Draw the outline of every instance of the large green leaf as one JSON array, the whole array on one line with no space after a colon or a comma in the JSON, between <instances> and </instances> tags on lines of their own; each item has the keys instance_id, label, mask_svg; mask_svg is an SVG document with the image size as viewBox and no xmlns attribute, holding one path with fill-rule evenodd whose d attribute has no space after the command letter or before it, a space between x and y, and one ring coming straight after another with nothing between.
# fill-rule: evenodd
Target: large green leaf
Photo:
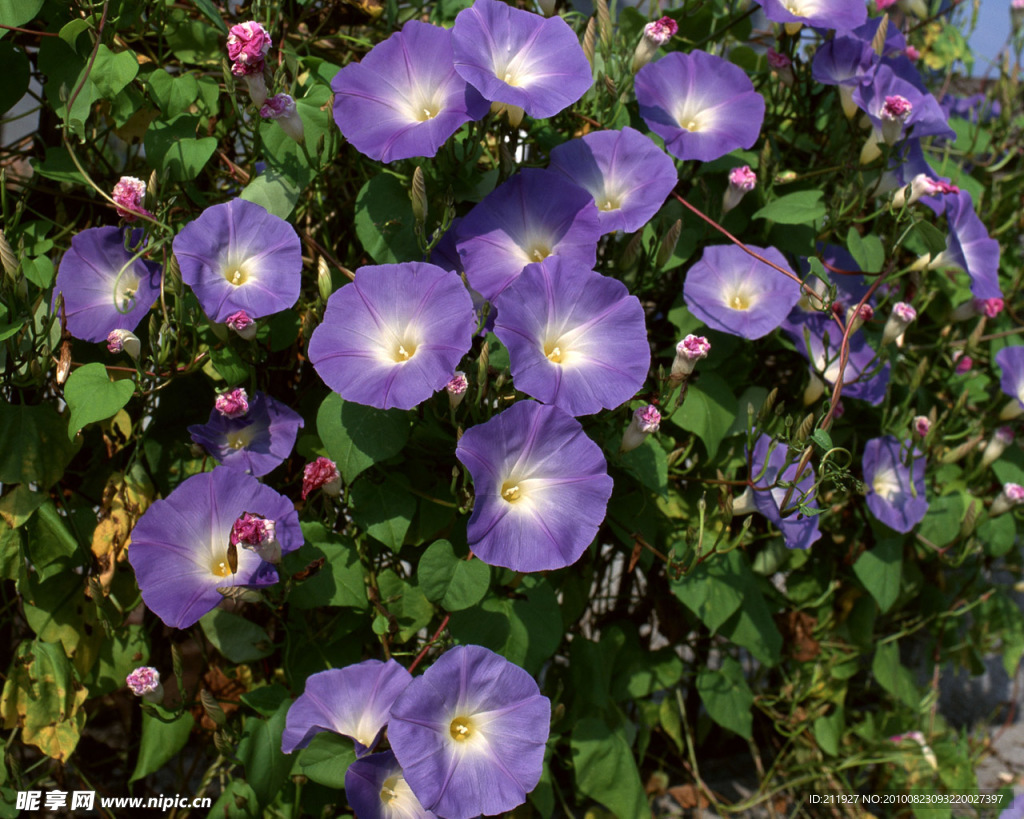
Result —
<instances>
[{"instance_id":1,"label":"large green leaf","mask_svg":"<svg viewBox=\"0 0 1024 819\"><path fill-rule=\"evenodd\" d=\"M423 554L418 565L417 574L421 586L428 600L440 603L447 611L458 611L474 605L482 600L488 589L490 578L490 568L478 559L464 560L457 557L451 544L446 540L439 540L432 544Z\"/></svg>"},{"instance_id":2,"label":"large green leaf","mask_svg":"<svg viewBox=\"0 0 1024 819\"><path fill-rule=\"evenodd\" d=\"M21 483L36 483L42 488L49 488L61 478L67 465L78 447L68 439L66 422L49 403L34 406L14 405L0 400L0 470L0 483L8 484Z\"/></svg>"},{"instance_id":3,"label":"large green leaf","mask_svg":"<svg viewBox=\"0 0 1024 819\"><path fill-rule=\"evenodd\" d=\"M700 380L689 386L685 400L682 406L672 414L671 419L673 423L698 436L704 444L710 459L717 454L718 448L732 424L737 412L737 402L727 382L714 372L706 372L701 375Z\"/></svg>"},{"instance_id":4,"label":"large green leaf","mask_svg":"<svg viewBox=\"0 0 1024 819\"><path fill-rule=\"evenodd\" d=\"M405 642L411 639L430 622L434 612L434 608L424 595L415 579L410 582L401 578L392 570L386 570L378 576L378 584L382 603L398 624L398 642Z\"/></svg>"},{"instance_id":5,"label":"large green leaf","mask_svg":"<svg viewBox=\"0 0 1024 819\"><path fill-rule=\"evenodd\" d=\"M853 569L855 574L877 603L883 613L888 611L899 595L902 573L902 538L894 537L880 540L874 549L864 552L854 564Z\"/></svg>"},{"instance_id":6,"label":"large green leaf","mask_svg":"<svg viewBox=\"0 0 1024 819\"><path fill-rule=\"evenodd\" d=\"M451 633L458 642L481 645L503 655L510 661L525 668L531 674L537 674L543 664L559 646L563 633L561 613L554 591L546 579L530 574L524 578L515 598L490 596L479 604L452 614L450 622Z\"/></svg>"},{"instance_id":7,"label":"large green leaf","mask_svg":"<svg viewBox=\"0 0 1024 819\"><path fill-rule=\"evenodd\" d=\"M900 663L898 644L892 641L877 645L872 663L872 674L881 686L896 699L915 710L919 707L921 698L914 681L914 676L911 671Z\"/></svg>"},{"instance_id":8,"label":"large green leaf","mask_svg":"<svg viewBox=\"0 0 1024 819\"><path fill-rule=\"evenodd\" d=\"M416 509L416 498L392 479L377 483L368 476L355 483L352 487L350 495L353 520L370 535L383 543L395 552L400 550Z\"/></svg>"},{"instance_id":9,"label":"large green leaf","mask_svg":"<svg viewBox=\"0 0 1024 819\"><path fill-rule=\"evenodd\" d=\"M242 739L237 748L238 758L244 763L246 780L253 788L261 805L269 805L286 779L293 764L292 757L283 753L281 743L287 713L292 703L286 700L282 702L276 712L267 719L251 717L246 720Z\"/></svg>"},{"instance_id":10,"label":"large green leaf","mask_svg":"<svg viewBox=\"0 0 1024 819\"><path fill-rule=\"evenodd\" d=\"M32 21L43 5L43 0L0 0L0 24L11 27L21 27ZM6 34L6 31L0 30L0 34Z\"/></svg>"},{"instance_id":11,"label":"large green leaf","mask_svg":"<svg viewBox=\"0 0 1024 819\"><path fill-rule=\"evenodd\" d=\"M822 202L823 192L819 190L806 190L784 195L770 202L753 214L754 219L766 219L781 224L793 225L818 222L826 215L826 209Z\"/></svg>"},{"instance_id":12,"label":"large green leaf","mask_svg":"<svg viewBox=\"0 0 1024 819\"><path fill-rule=\"evenodd\" d=\"M110 418L126 405L134 393L135 385L130 379L112 381L107 373L106 367L99 363L90 363L79 368L70 375L64 389L64 396L70 410L70 418L68 426L68 435L72 440L79 430L88 424Z\"/></svg>"},{"instance_id":13,"label":"large green leaf","mask_svg":"<svg viewBox=\"0 0 1024 819\"><path fill-rule=\"evenodd\" d=\"M240 198L260 205L270 213L286 220L290 216L301 195L302 189L290 176L276 169L268 168L265 172L254 178L242 192Z\"/></svg>"},{"instance_id":14,"label":"large green leaf","mask_svg":"<svg viewBox=\"0 0 1024 819\"><path fill-rule=\"evenodd\" d=\"M847 248L862 271L876 273L881 271L885 260L885 251L881 241L878 237L870 233L862 237L852 226L847 233Z\"/></svg>"},{"instance_id":15,"label":"large green leaf","mask_svg":"<svg viewBox=\"0 0 1024 819\"><path fill-rule=\"evenodd\" d=\"M360 191L356 200L355 225L357 234L366 251L379 264L419 260L422 256L414 231L415 221L408 192L398 179L386 173L380 173L369 180Z\"/></svg>"},{"instance_id":16,"label":"large green leaf","mask_svg":"<svg viewBox=\"0 0 1024 819\"><path fill-rule=\"evenodd\" d=\"M631 747L621 730L615 732L601 719L590 717L579 721L572 730L571 747L576 784L580 792L608 808L618 817L633 819L650 815L650 810Z\"/></svg>"},{"instance_id":17,"label":"large green leaf","mask_svg":"<svg viewBox=\"0 0 1024 819\"><path fill-rule=\"evenodd\" d=\"M20 725L22 741L37 746L46 755L60 761L66 761L75 748L85 723L85 713L82 707L88 695L87 690L76 681L71 664L60 645L37 640L21 642L11 663L0 700L0 714L4 728L9 731Z\"/></svg>"},{"instance_id":18,"label":"large green leaf","mask_svg":"<svg viewBox=\"0 0 1024 819\"><path fill-rule=\"evenodd\" d=\"M285 556L285 568L292 572L303 571L307 565L321 561L318 570L306 579L295 583L288 596L289 604L300 609L310 609L325 606L349 607L363 609L368 605L363 569L353 543L328 530L319 522L306 522L301 525L307 544L298 551Z\"/></svg>"},{"instance_id":19,"label":"large green leaf","mask_svg":"<svg viewBox=\"0 0 1024 819\"><path fill-rule=\"evenodd\" d=\"M335 789L344 789L346 771L355 759L355 749L351 739L329 731L325 731L314 736L309 745L300 752L298 762L301 772L311 780L327 787Z\"/></svg>"},{"instance_id":20,"label":"large green leaf","mask_svg":"<svg viewBox=\"0 0 1024 819\"><path fill-rule=\"evenodd\" d=\"M272 642L264 629L241 616L222 609L214 609L199 620L207 639L229 660L235 663L245 663L260 659L272 653L274 649Z\"/></svg>"},{"instance_id":21,"label":"large green leaf","mask_svg":"<svg viewBox=\"0 0 1024 819\"><path fill-rule=\"evenodd\" d=\"M141 740L136 765L129 782L133 782L158 770L181 751L187 742L194 724L194 719L190 713L185 712L170 720L166 720L143 710Z\"/></svg>"},{"instance_id":22,"label":"large green leaf","mask_svg":"<svg viewBox=\"0 0 1024 819\"><path fill-rule=\"evenodd\" d=\"M171 181L186 181L196 178L217 148L217 141L215 137L196 138L200 117L184 114L169 120L157 120L148 129L143 140L147 158L158 170L167 172Z\"/></svg>"},{"instance_id":23,"label":"large green leaf","mask_svg":"<svg viewBox=\"0 0 1024 819\"><path fill-rule=\"evenodd\" d=\"M752 715L753 695L746 681L740 664L733 657L725 657L719 670L702 668L697 675L696 685L702 701L707 709L708 713L715 722L749 740L752 736Z\"/></svg>"},{"instance_id":24,"label":"large green leaf","mask_svg":"<svg viewBox=\"0 0 1024 819\"><path fill-rule=\"evenodd\" d=\"M187 111L192 104L196 102L199 92L199 86L195 76L190 73L185 73L175 76L162 69L158 69L149 75L148 84L150 95L160 108L166 118L171 119Z\"/></svg>"},{"instance_id":25,"label":"large green leaf","mask_svg":"<svg viewBox=\"0 0 1024 819\"><path fill-rule=\"evenodd\" d=\"M115 52L102 44L97 49L96 56L90 78L95 85L102 98L111 100L119 94L137 75L139 67L138 61L134 52L130 50Z\"/></svg>"},{"instance_id":26,"label":"large green leaf","mask_svg":"<svg viewBox=\"0 0 1024 819\"><path fill-rule=\"evenodd\" d=\"M362 472L373 464L396 455L404 446L409 434L409 415L401 410L381 410L346 401L334 392L323 401L317 415L317 431L327 450L329 456L335 461L344 480L350 483Z\"/></svg>"}]
</instances>

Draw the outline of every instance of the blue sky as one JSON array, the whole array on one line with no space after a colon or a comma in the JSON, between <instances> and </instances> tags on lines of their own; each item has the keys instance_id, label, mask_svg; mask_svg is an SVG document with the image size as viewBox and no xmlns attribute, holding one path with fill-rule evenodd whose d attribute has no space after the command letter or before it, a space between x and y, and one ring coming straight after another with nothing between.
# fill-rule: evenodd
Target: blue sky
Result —
<instances>
[{"instance_id":1,"label":"blue sky","mask_svg":"<svg viewBox=\"0 0 1024 819\"><path fill-rule=\"evenodd\" d=\"M981 0L977 27L968 41L977 58L973 74L981 76L987 73L991 62L1005 43L1010 29L1010 18L1009 14L1010 0ZM971 0L967 0L967 19L969 20Z\"/></svg>"}]
</instances>

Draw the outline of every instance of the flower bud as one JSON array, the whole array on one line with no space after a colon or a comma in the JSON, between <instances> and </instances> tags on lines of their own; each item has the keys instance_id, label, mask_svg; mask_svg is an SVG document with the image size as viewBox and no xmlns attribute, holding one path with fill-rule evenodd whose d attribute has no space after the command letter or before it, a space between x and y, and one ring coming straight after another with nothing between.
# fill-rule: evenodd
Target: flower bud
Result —
<instances>
[{"instance_id":1,"label":"flower bud","mask_svg":"<svg viewBox=\"0 0 1024 819\"><path fill-rule=\"evenodd\" d=\"M251 340L255 337L257 329L255 322L243 309L229 316L224 323L231 329L235 331L243 340Z\"/></svg>"},{"instance_id":2,"label":"flower bud","mask_svg":"<svg viewBox=\"0 0 1024 819\"><path fill-rule=\"evenodd\" d=\"M729 185L724 194L723 199L722 212L724 214L736 207L747 193L753 190L757 182L756 173L752 171L748 165L731 169L729 176Z\"/></svg>"},{"instance_id":3,"label":"flower bud","mask_svg":"<svg viewBox=\"0 0 1024 819\"><path fill-rule=\"evenodd\" d=\"M329 299L333 292L333 279L326 261L323 257L319 257L317 263L317 286L320 297L325 302Z\"/></svg>"},{"instance_id":4,"label":"flower bud","mask_svg":"<svg viewBox=\"0 0 1024 819\"><path fill-rule=\"evenodd\" d=\"M904 124L912 113L913 105L904 97L900 95L886 96L879 117L882 123L882 136L887 145L892 146L899 141L903 133Z\"/></svg>"},{"instance_id":5,"label":"flower bud","mask_svg":"<svg viewBox=\"0 0 1024 819\"><path fill-rule=\"evenodd\" d=\"M1019 505L1024 501L1024 487L1015 483L1005 483L1000 494L995 499L989 511L991 517L1001 515Z\"/></svg>"},{"instance_id":6,"label":"flower bud","mask_svg":"<svg viewBox=\"0 0 1024 819\"><path fill-rule=\"evenodd\" d=\"M661 414L654 405L647 405L634 411L631 422L624 434L620 447L620 454L638 448L650 434L658 431L660 426Z\"/></svg>"},{"instance_id":7,"label":"flower bud","mask_svg":"<svg viewBox=\"0 0 1024 819\"><path fill-rule=\"evenodd\" d=\"M281 546L276 537L276 521L245 512L234 522L230 535L229 541L232 546L241 546L253 552L266 562L276 564L281 560Z\"/></svg>"},{"instance_id":8,"label":"flower bud","mask_svg":"<svg viewBox=\"0 0 1024 819\"><path fill-rule=\"evenodd\" d=\"M287 135L299 144L304 144L304 126L301 118L298 113L294 99L290 96L282 93L267 99L260 109L260 115L265 119L270 119L276 121Z\"/></svg>"},{"instance_id":9,"label":"flower bud","mask_svg":"<svg viewBox=\"0 0 1024 819\"><path fill-rule=\"evenodd\" d=\"M887 320L883 330L882 345L888 344L902 336L905 330L917 317L916 310L906 302L896 302Z\"/></svg>"},{"instance_id":10,"label":"flower bud","mask_svg":"<svg viewBox=\"0 0 1024 819\"><path fill-rule=\"evenodd\" d=\"M422 167L418 166L414 170L410 192L411 204L415 221L420 225L423 225L426 219L428 211L428 204L424 174L423 175Z\"/></svg>"},{"instance_id":11,"label":"flower bud","mask_svg":"<svg viewBox=\"0 0 1024 819\"><path fill-rule=\"evenodd\" d=\"M675 20L666 16L645 25L642 38L637 45L634 53L631 72L636 73L653 58L659 47L666 45L678 31L678 25Z\"/></svg>"},{"instance_id":12,"label":"flower bud","mask_svg":"<svg viewBox=\"0 0 1024 819\"><path fill-rule=\"evenodd\" d=\"M546 17L550 17L554 16L557 4L557 0L537 0L537 4L542 14Z\"/></svg>"},{"instance_id":13,"label":"flower bud","mask_svg":"<svg viewBox=\"0 0 1024 819\"><path fill-rule=\"evenodd\" d=\"M913 418L911 424L914 434L921 439L925 438L931 430L932 424L931 420L926 416L919 415Z\"/></svg>"},{"instance_id":14,"label":"flower bud","mask_svg":"<svg viewBox=\"0 0 1024 819\"><path fill-rule=\"evenodd\" d=\"M681 219L677 219L668 229L665 234L658 252L656 262L658 268L662 268L667 264L675 250L679 238L681 234L682 224Z\"/></svg>"},{"instance_id":15,"label":"flower bud","mask_svg":"<svg viewBox=\"0 0 1024 819\"><path fill-rule=\"evenodd\" d=\"M333 461L325 457L320 457L304 467L302 491L301 497L304 501L309 494L317 488L321 488L325 494L335 497L340 494L341 486L341 477L337 466Z\"/></svg>"},{"instance_id":16,"label":"flower bud","mask_svg":"<svg viewBox=\"0 0 1024 819\"><path fill-rule=\"evenodd\" d=\"M871 320L874 315L874 310L869 303L858 306L852 306L847 312L846 320L847 324L851 325L850 330L851 334L855 332L867 321Z\"/></svg>"},{"instance_id":17,"label":"flower bud","mask_svg":"<svg viewBox=\"0 0 1024 819\"><path fill-rule=\"evenodd\" d=\"M792 68L792 62L790 58L778 52L771 48L768 48L766 55L767 62L783 86L790 87L793 85L795 78Z\"/></svg>"},{"instance_id":18,"label":"flower bud","mask_svg":"<svg viewBox=\"0 0 1024 819\"><path fill-rule=\"evenodd\" d=\"M911 181L910 185L899 189L893 196L893 206L899 208L913 204L923 196L935 196L958 193L960 189L956 186L938 179L934 179L922 173L916 175ZM908 186L911 191L908 197L906 193Z\"/></svg>"},{"instance_id":19,"label":"flower bud","mask_svg":"<svg viewBox=\"0 0 1024 819\"><path fill-rule=\"evenodd\" d=\"M710 351L711 345L705 337L689 334L676 345L676 355L672 365L670 376L672 381L681 381L692 373L698 361L706 358Z\"/></svg>"},{"instance_id":20,"label":"flower bud","mask_svg":"<svg viewBox=\"0 0 1024 819\"><path fill-rule=\"evenodd\" d=\"M468 388L468 380L464 372L460 371L456 371L450 381L446 384L445 389L448 394L450 405L452 410L456 409L464 399Z\"/></svg>"},{"instance_id":21,"label":"flower bud","mask_svg":"<svg viewBox=\"0 0 1024 819\"><path fill-rule=\"evenodd\" d=\"M140 341L136 335L130 331L122 329L112 330L108 336L107 341L107 350L113 353L124 352L128 354L133 360L138 361L141 351L141 345Z\"/></svg>"},{"instance_id":22,"label":"flower bud","mask_svg":"<svg viewBox=\"0 0 1024 819\"><path fill-rule=\"evenodd\" d=\"M142 180L128 176L123 176L116 184L112 192L112 196L117 214L126 222L133 222L137 220L140 214L148 216L153 215L142 206L146 196L147 186Z\"/></svg>"},{"instance_id":23,"label":"flower bud","mask_svg":"<svg viewBox=\"0 0 1024 819\"><path fill-rule=\"evenodd\" d=\"M242 388L236 388L225 393L219 394L215 400L215 407L216 411L226 418L233 419L239 418L247 414L249 410L248 396L246 390Z\"/></svg>"},{"instance_id":24,"label":"flower bud","mask_svg":"<svg viewBox=\"0 0 1024 819\"><path fill-rule=\"evenodd\" d=\"M162 702L164 692L159 673L154 667L138 667L126 677L126 684L135 696L143 698L148 701L158 703Z\"/></svg>"},{"instance_id":25,"label":"flower bud","mask_svg":"<svg viewBox=\"0 0 1024 819\"><path fill-rule=\"evenodd\" d=\"M995 430L992 437L987 443L982 456L981 468L986 468L1001 456L1006 449L1012 442L1014 438L1013 429L1009 426L1001 426Z\"/></svg>"},{"instance_id":26,"label":"flower bud","mask_svg":"<svg viewBox=\"0 0 1024 819\"><path fill-rule=\"evenodd\" d=\"M267 31L259 22L250 21L230 27L227 39L227 50L229 59L233 62L232 71L237 77L247 73L255 73L257 68L262 73L264 61L272 45L272 41Z\"/></svg>"}]
</instances>

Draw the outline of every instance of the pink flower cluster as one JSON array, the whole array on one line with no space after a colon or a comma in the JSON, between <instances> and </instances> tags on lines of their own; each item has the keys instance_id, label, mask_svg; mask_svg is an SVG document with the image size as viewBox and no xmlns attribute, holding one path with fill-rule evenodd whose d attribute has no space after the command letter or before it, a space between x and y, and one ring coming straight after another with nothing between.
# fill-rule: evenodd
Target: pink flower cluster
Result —
<instances>
[{"instance_id":1,"label":"pink flower cluster","mask_svg":"<svg viewBox=\"0 0 1024 819\"><path fill-rule=\"evenodd\" d=\"M230 542L233 546L238 544L256 546L274 538L275 528L274 522L246 512L234 522L230 535Z\"/></svg>"},{"instance_id":2,"label":"pink flower cluster","mask_svg":"<svg viewBox=\"0 0 1024 819\"><path fill-rule=\"evenodd\" d=\"M272 40L263 26L253 20L231 27L227 41L228 56L232 61L231 72L239 77L263 72L265 59L272 45Z\"/></svg>"},{"instance_id":3,"label":"pink flower cluster","mask_svg":"<svg viewBox=\"0 0 1024 819\"><path fill-rule=\"evenodd\" d=\"M664 46L678 32L678 24L672 18L665 16L656 21L646 24L644 28L644 37L658 46Z\"/></svg>"},{"instance_id":4,"label":"pink flower cluster","mask_svg":"<svg viewBox=\"0 0 1024 819\"><path fill-rule=\"evenodd\" d=\"M222 415L228 418L234 419L244 416L249 410L248 395L244 388L237 388L217 396L215 403L215 409Z\"/></svg>"},{"instance_id":5,"label":"pink flower cluster","mask_svg":"<svg viewBox=\"0 0 1024 819\"><path fill-rule=\"evenodd\" d=\"M136 177L124 176L115 184L111 197L114 201L117 214L127 222L135 222L140 215L151 216L152 214L147 210L143 206L147 188L146 183Z\"/></svg>"},{"instance_id":6,"label":"pink flower cluster","mask_svg":"<svg viewBox=\"0 0 1024 819\"><path fill-rule=\"evenodd\" d=\"M301 496L304 501L310 493L319 488L323 488L326 494L336 496L340 493L341 481L340 473L335 463L326 457L319 457L304 468L303 482Z\"/></svg>"},{"instance_id":7,"label":"pink flower cluster","mask_svg":"<svg viewBox=\"0 0 1024 819\"><path fill-rule=\"evenodd\" d=\"M125 682L134 695L141 697L156 691L161 685L159 672L155 668L149 667L140 667L132 671L127 677Z\"/></svg>"}]
</instances>

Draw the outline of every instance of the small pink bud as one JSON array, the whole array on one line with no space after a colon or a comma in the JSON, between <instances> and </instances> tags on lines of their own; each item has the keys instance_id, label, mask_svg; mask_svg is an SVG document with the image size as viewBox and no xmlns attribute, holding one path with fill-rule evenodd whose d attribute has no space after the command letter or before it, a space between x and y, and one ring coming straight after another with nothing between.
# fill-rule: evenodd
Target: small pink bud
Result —
<instances>
[{"instance_id":1,"label":"small pink bud","mask_svg":"<svg viewBox=\"0 0 1024 819\"><path fill-rule=\"evenodd\" d=\"M963 374L971 370L973 366L973 360L970 356L965 354L961 351L957 351L954 353L955 369L956 374Z\"/></svg>"},{"instance_id":2,"label":"small pink bud","mask_svg":"<svg viewBox=\"0 0 1024 819\"><path fill-rule=\"evenodd\" d=\"M876 8L878 11L882 11L896 4L897 0L876 0Z\"/></svg>"},{"instance_id":3,"label":"small pink bud","mask_svg":"<svg viewBox=\"0 0 1024 819\"><path fill-rule=\"evenodd\" d=\"M320 457L304 467L302 494L302 499L305 500L309 494L318 488L322 488L325 494L336 496L340 494L341 484L341 477L337 465L327 457Z\"/></svg>"},{"instance_id":4,"label":"small pink bud","mask_svg":"<svg viewBox=\"0 0 1024 819\"><path fill-rule=\"evenodd\" d=\"M286 94L277 94L267 100L260 110L260 115L265 119L272 119L276 121L290 138L301 144L304 140L304 128L302 120L297 111L296 105L292 97Z\"/></svg>"},{"instance_id":5,"label":"small pink bud","mask_svg":"<svg viewBox=\"0 0 1024 819\"><path fill-rule=\"evenodd\" d=\"M905 121L909 116L913 109L913 107L909 100L900 95L894 95L890 96L886 96L881 113L880 118L884 120L896 120Z\"/></svg>"},{"instance_id":6,"label":"small pink bud","mask_svg":"<svg viewBox=\"0 0 1024 819\"><path fill-rule=\"evenodd\" d=\"M676 21L669 17L665 16L658 20L645 25L644 30L644 37L654 43L658 46L662 46L669 42L678 32L678 25Z\"/></svg>"},{"instance_id":7,"label":"small pink bud","mask_svg":"<svg viewBox=\"0 0 1024 819\"><path fill-rule=\"evenodd\" d=\"M912 421L912 427L916 435L923 439L928 435L932 425L930 419L925 416L915 416Z\"/></svg>"},{"instance_id":8,"label":"small pink bud","mask_svg":"<svg viewBox=\"0 0 1024 819\"><path fill-rule=\"evenodd\" d=\"M126 679L126 684L135 696L144 698L150 701L158 701L162 699L163 690L159 672L153 667L140 667L129 673Z\"/></svg>"},{"instance_id":9,"label":"small pink bud","mask_svg":"<svg viewBox=\"0 0 1024 819\"><path fill-rule=\"evenodd\" d=\"M227 317L225 324L242 338L246 340L250 340L254 338L256 334L256 325L252 318L244 311L238 311Z\"/></svg>"},{"instance_id":10,"label":"small pink bud","mask_svg":"<svg viewBox=\"0 0 1024 819\"><path fill-rule=\"evenodd\" d=\"M254 552L262 559L271 563L279 563L281 556L281 550L280 545L276 538L276 524L274 520L267 519L245 512L234 522L230 535L230 544L237 546L241 546Z\"/></svg>"},{"instance_id":11,"label":"small pink bud","mask_svg":"<svg viewBox=\"0 0 1024 819\"><path fill-rule=\"evenodd\" d=\"M242 388L236 388L228 392L218 395L215 401L215 409L223 416L232 419L238 418L244 416L249 410L248 398L246 390Z\"/></svg>"},{"instance_id":12,"label":"small pink bud","mask_svg":"<svg viewBox=\"0 0 1024 819\"><path fill-rule=\"evenodd\" d=\"M918 49L912 45L908 45L904 51L905 56L911 61L915 61L919 59L921 55Z\"/></svg>"},{"instance_id":13,"label":"small pink bud","mask_svg":"<svg viewBox=\"0 0 1024 819\"><path fill-rule=\"evenodd\" d=\"M1001 298L991 298L987 299L974 299L973 304L978 313L983 313L989 318L995 318L1004 308L1004 300Z\"/></svg>"},{"instance_id":14,"label":"small pink bud","mask_svg":"<svg viewBox=\"0 0 1024 819\"><path fill-rule=\"evenodd\" d=\"M766 54L767 61L770 67L777 70L781 69L788 68L793 64L789 57L778 52L772 48L768 48Z\"/></svg>"},{"instance_id":15,"label":"small pink bud","mask_svg":"<svg viewBox=\"0 0 1024 819\"><path fill-rule=\"evenodd\" d=\"M1002 514L1010 510L1024 501L1024 487L1015 483L1009 482L1004 484L1001 493L995 498L989 511L990 516L994 517Z\"/></svg>"},{"instance_id":16,"label":"small pink bud","mask_svg":"<svg viewBox=\"0 0 1024 819\"><path fill-rule=\"evenodd\" d=\"M112 195L117 214L127 222L135 222L140 214L151 216L150 212L142 206L146 195L146 184L141 180L134 177L124 176L115 184Z\"/></svg>"},{"instance_id":17,"label":"small pink bud","mask_svg":"<svg viewBox=\"0 0 1024 819\"><path fill-rule=\"evenodd\" d=\"M468 380L462 371L456 371L445 387L448 394L451 408L454 409L464 400L468 387Z\"/></svg>"},{"instance_id":18,"label":"small pink bud","mask_svg":"<svg viewBox=\"0 0 1024 819\"><path fill-rule=\"evenodd\" d=\"M661 414L653 404L638 408L634 411L631 422L623 436L619 452L628 452L640 446L649 434L656 432L660 428Z\"/></svg>"},{"instance_id":19,"label":"small pink bud","mask_svg":"<svg viewBox=\"0 0 1024 819\"><path fill-rule=\"evenodd\" d=\"M745 165L731 170L729 174L729 185L723 196L723 214L728 212L738 205L745 195L756 187L757 180L757 174Z\"/></svg>"},{"instance_id":20,"label":"small pink bud","mask_svg":"<svg viewBox=\"0 0 1024 819\"><path fill-rule=\"evenodd\" d=\"M851 333L856 331L866 322L871 320L874 316L874 308L869 304L866 303L861 305L851 307L847 314L847 321L851 326Z\"/></svg>"},{"instance_id":21,"label":"small pink bud","mask_svg":"<svg viewBox=\"0 0 1024 819\"><path fill-rule=\"evenodd\" d=\"M676 345L676 355L672 366L671 377L676 380L681 380L692 373L698 361L707 357L712 347L706 338L690 334Z\"/></svg>"},{"instance_id":22,"label":"small pink bud","mask_svg":"<svg viewBox=\"0 0 1024 819\"><path fill-rule=\"evenodd\" d=\"M110 332L107 338L107 350L112 353L126 352L133 360L137 361L141 352L141 345L140 341L136 335L130 331L123 329L118 329Z\"/></svg>"}]
</instances>

